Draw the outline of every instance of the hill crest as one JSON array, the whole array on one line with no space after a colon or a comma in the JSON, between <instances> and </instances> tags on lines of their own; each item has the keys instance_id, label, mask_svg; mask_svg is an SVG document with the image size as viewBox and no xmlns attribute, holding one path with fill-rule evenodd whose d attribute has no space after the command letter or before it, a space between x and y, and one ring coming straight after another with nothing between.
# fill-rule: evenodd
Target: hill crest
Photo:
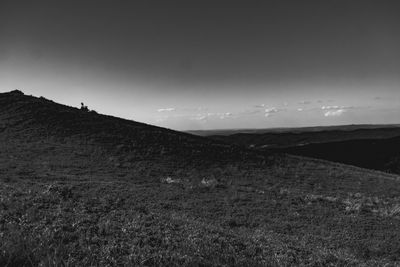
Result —
<instances>
[{"instance_id":1,"label":"hill crest","mask_svg":"<svg viewBox=\"0 0 400 267\"><path fill-rule=\"evenodd\" d=\"M170 157L188 160L205 160L209 161L240 160L244 158L260 158L257 153L215 140L210 139L134 121L101 114L91 111L87 112L76 108L60 104L44 98L24 95L20 90L0 94L0 136L22 141L43 142L47 140L63 143L69 143L79 146L86 145L99 146L111 155L128 157L132 160L151 160Z\"/></svg>"}]
</instances>

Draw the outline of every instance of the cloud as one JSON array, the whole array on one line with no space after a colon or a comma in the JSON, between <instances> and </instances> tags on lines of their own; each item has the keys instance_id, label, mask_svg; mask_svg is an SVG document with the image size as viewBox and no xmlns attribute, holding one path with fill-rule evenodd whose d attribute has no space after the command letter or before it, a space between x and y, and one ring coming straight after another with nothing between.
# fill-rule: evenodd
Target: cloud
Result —
<instances>
[{"instance_id":1,"label":"cloud","mask_svg":"<svg viewBox=\"0 0 400 267\"><path fill-rule=\"evenodd\" d=\"M277 113L278 111L278 109L274 107L270 108L265 109L265 113L270 113L268 114L273 113Z\"/></svg>"},{"instance_id":2,"label":"cloud","mask_svg":"<svg viewBox=\"0 0 400 267\"><path fill-rule=\"evenodd\" d=\"M162 109L157 109L157 112L171 112L177 110L174 108L160 108Z\"/></svg>"},{"instance_id":3,"label":"cloud","mask_svg":"<svg viewBox=\"0 0 400 267\"><path fill-rule=\"evenodd\" d=\"M329 110L324 113L324 116L327 117L328 117L340 116L345 112L347 111L344 109L339 109L335 110Z\"/></svg>"},{"instance_id":4,"label":"cloud","mask_svg":"<svg viewBox=\"0 0 400 267\"><path fill-rule=\"evenodd\" d=\"M329 110L340 109L340 107L338 106L322 106L321 109L324 110Z\"/></svg>"},{"instance_id":5,"label":"cloud","mask_svg":"<svg viewBox=\"0 0 400 267\"><path fill-rule=\"evenodd\" d=\"M199 120L203 120L201 121L206 120L207 120L208 116L204 115L202 116L200 116L194 119Z\"/></svg>"},{"instance_id":6,"label":"cloud","mask_svg":"<svg viewBox=\"0 0 400 267\"><path fill-rule=\"evenodd\" d=\"M205 122L209 120L214 120L219 119L223 120L228 119L235 119L241 116L248 116L263 113L264 110L256 109L248 109L236 112L201 112L203 110L208 110L205 108L199 108L196 110L200 112L192 114L188 114L166 113L167 112L174 111L182 111L182 109L165 108L157 111L161 112L166 112L161 115L164 120L168 118L186 118L190 120ZM270 108L265 110L265 113L275 113L282 110L274 108Z\"/></svg>"},{"instance_id":7,"label":"cloud","mask_svg":"<svg viewBox=\"0 0 400 267\"><path fill-rule=\"evenodd\" d=\"M304 112L315 111L320 112L322 109L322 114L326 117L330 117L339 116L343 115L343 114L352 110L366 109L371 107L365 106L346 106L332 105L330 106L313 107L309 108L297 108L298 113L299 112Z\"/></svg>"},{"instance_id":8,"label":"cloud","mask_svg":"<svg viewBox=\"0 0 400 267\"><path fill-rule=\"evenodd\" d=\"M281 110L276 109L278 108L273 107L271 108L269 108L265 109L265 117L268 117L275 113L279 112Z\"/></svg>"},{"instance_id":9,"label":"cloud","mask_svg":"<svg viewBox=\"0 0 400 267\"><path fill-rule=\"evenodd\" d=\"M333 106L322 106L321 109L325 111L324 114L325 117L340 116L349 110L354 109L359 109L364 107L348 106L339 106L335 105Z\"/></svg>"},{"instance_id":10,"label":"cloud","mask_svg":"<svg viewBox=\"0 0 400 267\"><path fill-rule=\"evenodd\" d=\"M233 114L229 112L224 113L220 114L220 119L225 119L233 116Z\"/></svg>"},{"instance_id":11,"label":"cloud","mask_svg":"<svg viewBox=\"0 0 400 267\"><path fill-rule=\"evenodd\" d=\"M198 115L194 115L196 116L189 119L191 120L195 120L199 121L206 122L208 118L208 115L206 114L196 114Z\"/></svg>"},{"instance_id":12,"label":"cloud","mask_svg":"<svg viewBox=\"0 0 400 267\"><path fill-rule=\"evenodd\" d=\"M267 105L263 104L256 104L258 105L254 105L254 107L259 108L263 108Z\"/></svg>"},{"instance_id":13,"label":"cloud","mask_svg":"<svg viewBox=\"0 0 400 267\"><path fill-rule=\"evenodd\" d=\"M304 100L306 101L300 101L299 104L306 105L311 104L311 101Z\"/></svg>"},{"instance_id":14,"label":"cloud","mask_svg":"<svg viewBox=\"0 0 400 267\"><path fill-rule=\"evenodd\" d=\"M335 110L342 109L346 110L350 109L354 109L357 107L351 106L340 106L334 105L336 106L322 106L321 109L324 110Z\"/></svg>"},{"instance_id":15,"label":"cloud","mask_svg":"<svg viewBox=\"0 0 400 267\"><path fill-rule=\"evenodd\" d=\"M208 119L213 118L225 119L230 118L234 116L234 114L230 112L220 113L213 113L209 112L211 113L201 113L197 114L190 118L191 120L195 120L199 121L206 122Z\"/></svg>"}]
</instances>

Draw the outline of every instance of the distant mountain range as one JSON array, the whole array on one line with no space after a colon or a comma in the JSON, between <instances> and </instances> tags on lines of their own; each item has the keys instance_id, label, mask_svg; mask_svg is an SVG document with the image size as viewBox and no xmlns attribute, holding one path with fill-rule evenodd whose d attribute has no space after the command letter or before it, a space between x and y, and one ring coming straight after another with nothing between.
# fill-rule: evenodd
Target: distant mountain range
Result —
<instances>
[{"instance_id":1,"label":"distant mountain range","mask_svg":"<svg viewBox=\"0 0 400 267\"><path fill-rule=\"evenodd\" d=\"M351 131L365 129L373 129L396 128L400 128L400 124L353 124L349 125L345 125L323 126L295 127L266 128L254 129L226 129L204 130L189 130L185 132L201 136L209 136L222 135L224 136L238 134L253 134L276 133L299 133L314 132L335 131L333 130L342 131Z\"/></svg>"}]
</instances>

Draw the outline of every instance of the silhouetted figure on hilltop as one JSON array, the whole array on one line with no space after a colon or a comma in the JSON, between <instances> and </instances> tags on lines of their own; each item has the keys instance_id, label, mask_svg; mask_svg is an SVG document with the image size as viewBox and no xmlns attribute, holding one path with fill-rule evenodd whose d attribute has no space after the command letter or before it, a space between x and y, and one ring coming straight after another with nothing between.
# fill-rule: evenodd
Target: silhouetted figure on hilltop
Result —
<instances>
[{"instance_id":1,"label":"silhouetted figure on hilltop","mask_svg":"<svg viewBox=\"0 0 400 267\"><path fill-rule=\"evenodd\" d=\"M87 106L86 107L82 101L81 104L81 108L79 108L83 111L88 112L89 110Z\"/></svg>"}]
</instances>

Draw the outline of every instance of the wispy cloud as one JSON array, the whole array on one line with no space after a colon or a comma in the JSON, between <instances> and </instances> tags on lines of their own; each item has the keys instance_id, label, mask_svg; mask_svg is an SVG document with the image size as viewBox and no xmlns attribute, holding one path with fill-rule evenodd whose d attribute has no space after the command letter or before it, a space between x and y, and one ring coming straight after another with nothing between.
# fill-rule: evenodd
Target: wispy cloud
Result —
<instances>
[{"instance_id":1,"label":"wispy cloud","mask_svg":"<svg viewBox=\"0 0 400 267\"><path fill-rule=\"evenodd\" d=\"M265 109L265 117L270 117L272 114L277 113L280 111L280 110L274 107L270 108Z\"/></svg>"},{"instance_id":2,"label":"wispy cloud","mask_svg":"<svg viewBox=\"0 0 400 267\"><path fill-rule=\"evenodd\" d=\"M324 110L332 110L345 109L343 110L353 109L356 107L352 106L339 106L335 105L333 106L322 106L321 109Z\"/></svg>"},{"instance_id":3,"label":"wispy cloud","mask_svg":"<svg viewBox=\"0 0 400 267\"><path fill-rule=\"evenodd\" d=\"M174 108L161 108L156 110L158 111L156 112L171 112L177 110Z\"/></svg>"},{"instance_id":4,"label":"wispy cloud","mask_svg":"<svg viewBox=\"0 0 400 267\"><path fill-rule=\"evenodd\" d=\"M190 118L190 120L194 120L199 121L206 122L208 118L208 115L206 114L199 114L195 115L196 116Z\"/></svg>"},{"instance_id":5,"label":"wispy cloud","mask_svg":"<svg viewBox=\"0 0 400 267\"><path fill-rule=\"evenodd\" d=\"M302 108L298 108L297 111L301 112L305 109Z\"/></svg>"},{"instance_id":6,"label":"wispy cloud","mask_svg":"<svg viewBox=\"0 0 400 267\"><path fill-rule=\"evenodd\" d=\"M278 109L274 107L270 108L265 109L265 113L277 113L278 111Z\"/></svg>"},{"instance_id":7,"label":"wispy cloud","mask_svg":"<svg viewBox=\"0 0 400 267\"><path fill-rule=\"evenodd\" d=\"M224 119L232 117L234 115L230 112L225 112L227 113L223 113L219 115L220 120L221 119Z\"/></svg>"},{"instance_id":8,"label":"wispy cloud","mask_svg":"<svg viewBox=\"0 0 400 267\"><path fill-rule=\"evenodd\" d=\"M340 109L340 107L338 106L322 106L321 109L323 110L327 110Z\"/></svg>"},{"instance_id":9,"label":"wispy cloud","mask_svg":"<svg viewBox=\"0 0 400 267\"><path fill-rule=\"evenodd\" d=\"M346 112L346 110L344 109L339 109L335 110L329 110L324 113L324 116L327 117L341 116L342 114Z\"/></svg>"},{"instance_id":10,"label":"wispy cloud","mask_svg":"<svg viewBox=\"0 0 400 267\"><path fill-rule=\"evenodd\" d=\"M194 119L198 120L203 121L207 120L208 117L205 115L201 116L199 116Z\"/></svg>"},{"instance_id":11,"label":"wispy cloud","mask_svg":"<svg viewBox=\"0 0 400 267\"><path fill-rule=\"evenodd\" d=\"M304 101L300 101L299 104L306 105L311 104L311 101L305 100Z\"/></svg>"},{"instance_id":12,"label":"wispy cloud","mask_svg":"<svg viewBox=\"0 0 400 267\"><path fill-rule=\"evenodd\" d=\"M335 105L331 106L322 106L321 109L324 110L324 116L327 117L341 116L342 115L349 110L358 108L362 108L364 107L346 106L342 106Z\"/></svg>"},{"instance_id":13,"label":"wispy cloud","mask_svg":"<svg viewBox=\"0 0 400 267\"><path fill-rule=\"evenodd\" d=\"M258 105L254 105L254 107L259 108L263 108L267 105L263 104L256 104Z\"/></svg>"},{"instance_id":14,"label":"wispy cloud","mask_svg":"<svg viewBox=\"0 0 400 267\"><path fill-rule=\"evenodd\" d=\"M190 118L192 120L202 121L205 122L209 119L213 119L211 118L218 119L224 119L231 118L235 115L234 114L230 112L226 112L222 113L221 112L217 113L208 112L210 113L200 113L195 115Z\"/></svg>"}]
</instances>

